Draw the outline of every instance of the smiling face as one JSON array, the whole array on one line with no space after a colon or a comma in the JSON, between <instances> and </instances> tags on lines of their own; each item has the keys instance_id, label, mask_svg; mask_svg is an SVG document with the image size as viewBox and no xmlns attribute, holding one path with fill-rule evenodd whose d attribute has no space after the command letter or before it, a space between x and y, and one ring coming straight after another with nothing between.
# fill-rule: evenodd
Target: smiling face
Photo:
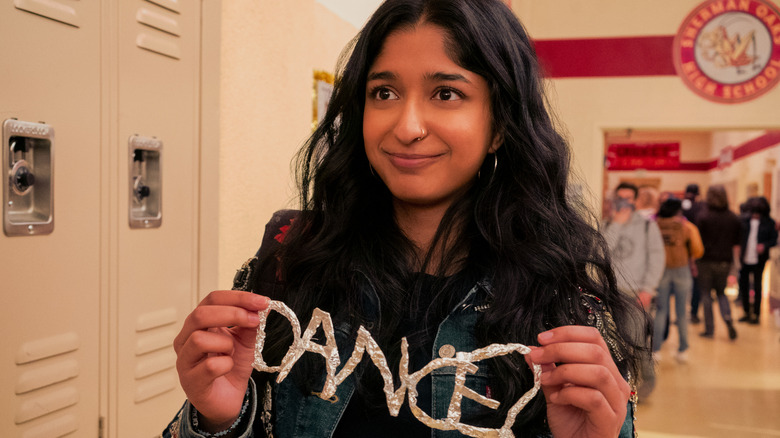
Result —
<instances>
[{"instance_id":1,"label":"smiling face","mask_svg":"<svg viewBox=\"0 0 780 438\"><path fill-rule=\"evenodd\" d=\"M415 207L447 207L472 184L487 153L495 151L499 143L493 132L488 85L483 77L461 67L452 60L445 49L445 32L438 26L422 23L413 28L395 31L387 37L380 53L368 72L363 127L365 150L370 164L392 193L397 208L399 203Z\"/></svg>"}]
</instances>

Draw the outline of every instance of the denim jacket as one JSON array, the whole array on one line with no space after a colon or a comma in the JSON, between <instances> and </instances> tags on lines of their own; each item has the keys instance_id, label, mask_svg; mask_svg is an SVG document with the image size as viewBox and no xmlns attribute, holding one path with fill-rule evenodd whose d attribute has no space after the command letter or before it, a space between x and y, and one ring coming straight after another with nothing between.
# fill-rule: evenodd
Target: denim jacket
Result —
<instances>
[{"instance_id":1,"label":"denim jacket","mask_svg":"<svg viewBox=\"0 0 780 438\"><path fill-rule=\"evenodd\" d=\"M332 435L355 389L355 377L354 373L338 386L336 394L330 401L323 400L314 394L302 394L290 378L279 383L274 390L275 421L273 428L275 437L328 437ZM434 342L433 357L449 357L456 352L469 352L478 348L473 329L479 317L480 301L478 297L482 287L479 283L473 287L462 302L456 306L439 326ZM455 382L455 367L436 368L432 373L432 397L431 416L435 419L442 419L447 417ZM488 382L488 366L482 363L475 363L478 367L476 373L466 375L465 385L479 394L485 394ZM349 357L354 346L354 340L350 342L347 337L353 331L345 324L335 329L336 340L339 347L339 355L343 362ZM458 431L445 431L432 429L432 438L451 438L463 436ZM465 397L462 402L462 412L466 413L480 406Z\"/></svg>"},{"instance_id":2,"label":"denim jacket","mask_svg":"<svg viewBox=\"0 0 780 438\"><path fill-rule=\"evenodd\" d=\"M315 394L303 394L292 378L287 378L281 382L264 383L257 379L258 373L254 373L249 385L247 412L236 428L235 433L242 438L267 436L272 437L319 438L332 436L355 390L355 374L350 374L336 389L335 397L325 401ZM456 352L470 352L479 348L474 333L480 312L484 310L489 288L483 281L473 286L462 301L454 307L438 327L431 358L452 356ZM432 397L431 416L435 419L447 418L455 382L455 367L441 367L432 372ZM207 436L196 432L193 423L194 408L186 401L178 415L164 431L163 437L200 438ZM351 355L355 341L349 338L354 331L347 323L334 322L334 333L342 366ZM466 387L482 395L486 395L489 378L489 370L487 364L476 361L477 371L466 375ZM627 415L619 438L634 437L633 418L633 403L629 403ZM367 310L373 308L378 315L379 300L370 284L366 280L364 293L367 298ZM467 417L477 409L485 409L485 407L464 396L460 411ZM431 429L431 438L451 438L464 436L460 432ZM238 271L234 288L239 289L246 286L247 272ZM279 235L267 227L265 236L273 236L280 242ZM268 225L286 222L277 220L278 212ZM270 394L258 400L258 394L267 394L266 385L271 389ZM249 261L243 269L252 269ZM320 385L324 384L324 371ZM544 433L540 438L552 436ZM536 397L543 397L540 390ZM308 321L300 321L304 326Z\"/></svg>"}]
</instances>

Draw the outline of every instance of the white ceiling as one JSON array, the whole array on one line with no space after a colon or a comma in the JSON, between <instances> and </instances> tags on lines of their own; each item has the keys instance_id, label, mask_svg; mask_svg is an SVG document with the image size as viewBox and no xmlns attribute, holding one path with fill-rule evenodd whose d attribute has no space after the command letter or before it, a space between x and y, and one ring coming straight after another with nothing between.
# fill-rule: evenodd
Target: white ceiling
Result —
<instances>
[{"instance_id":1,"label":"white ceiling","mask_svg":"<svg viewBox=\"0 0 780 438\"><path fill-rule=\"evenodd\" d=\"M363 26L369 17L376 9L383 0L315 0L332 11L337 15L354 26L359 29Z\"/></svg>"}]
</instances>

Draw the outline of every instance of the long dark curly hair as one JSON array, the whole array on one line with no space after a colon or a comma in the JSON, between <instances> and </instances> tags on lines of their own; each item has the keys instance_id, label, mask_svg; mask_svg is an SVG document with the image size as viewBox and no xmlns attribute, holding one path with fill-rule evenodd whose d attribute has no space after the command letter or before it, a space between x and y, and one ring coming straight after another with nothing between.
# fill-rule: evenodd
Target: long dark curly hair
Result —
<instances>
[{"instance_id":1,"label":"long dark curly hair","mask_svg":"<svg viewBox=\"0 0 780 438\"><path fill-rule=\"evenodd\" d=\"M518 342L536 346L536 334L560 325L588 323L587 313L580 304L584 291L598 298L614 318L620 370L637 374L636 358L642 349L642 336L636 336L635 304L618 292L606 244L594 224L598 222L582 202L580 190L571 190L570 147L556 129L545 100L541 73L531 40L511 10L499 0L385 0L340 58L334 90L324 118L301 150L296 160L301 210L281 249L279 274L285 287L281 298L306 322L315 306L332 312L335 318L360 324L369 319L359 284L367 281L379 295L381 313L372 333L394 363L392 355L398 321L414 302L413 271L434 271L446 279L454 266L488 280L491 286L490 306L482 315L475 334L481 344ZM388 36L394 31L412 28L422 22L438 26L447 34L446 47L452 59L460 66L483 77L489 85L494 130L504 141L494 156L489 154L471 188L449 207L437 231L432 249L421 259L394 219L391 192L371 171L364 149L363 124L367 74ZM489 362L496 384L492 396L502 402L498 417L504 418L507 410L532 384L532 375L521 357L504 356ZM544 428L545 404L540 396L517 418L516 430L532 433ZM448 279L437 283L431 312L452 307ZM280 330L274 342L265 347L283 356L290 331Z\"/></svg>"}]
</instances>

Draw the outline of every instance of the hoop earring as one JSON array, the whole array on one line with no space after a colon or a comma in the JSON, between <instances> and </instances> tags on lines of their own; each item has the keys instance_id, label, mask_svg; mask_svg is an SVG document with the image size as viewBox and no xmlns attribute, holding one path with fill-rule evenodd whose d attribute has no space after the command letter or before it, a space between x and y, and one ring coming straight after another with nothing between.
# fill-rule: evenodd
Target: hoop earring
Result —
<instances>
[{"instance_id":1,"label":"hoop earring","mask_svg":"<svg viewBox=\"0 0 780 438\"><path fill-rule=\"evenodd\" d=\"M370 173L373 177L376 177L376 175L372 166L370 162L369 161L368 165Z\"/></svg>"},{"instance_id":2,"label":"hoop earring","mask_svg":"<svg viewBox=\"0 0 780 438\"><path fill-rule=\"evenodd\" d=\"M494 163L493 170L491 173L490 178L488 182L488 185L492 184L492 182L497 171L497 162L498 164L497 154L495 151L493 154L494 159Z\"/></svg>"},{"instance_id":3,"label":"hoop earring","mask_svg":"<svg viewBox=\"0 0 780 438\"><path fill-rule=\"evenodd\" d=\"M489 185L492 181L493 177L497 170L497 155L498 154L494 153L492 155L494 159L494 162L493 171L491 172L490 179L488 183ZM482 178L481 177L481 170L480 168L477 175L478 179Z\"/></svg>"}]
</instances>

